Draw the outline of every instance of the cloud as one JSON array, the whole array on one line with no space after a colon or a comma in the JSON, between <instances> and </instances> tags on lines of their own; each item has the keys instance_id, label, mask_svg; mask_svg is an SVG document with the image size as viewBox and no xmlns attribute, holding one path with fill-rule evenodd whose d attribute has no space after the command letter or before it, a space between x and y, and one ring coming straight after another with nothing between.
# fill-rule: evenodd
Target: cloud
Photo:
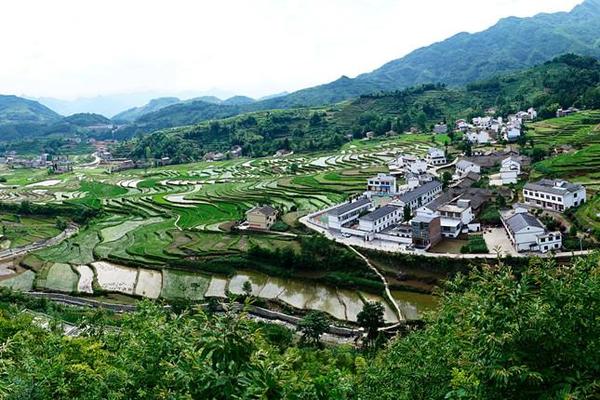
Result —
<instances>
[{"instance_id":1,"label":"cloud","mask_svg":"<svg viewBox=\"0 0 600 400\"><path fill-rule=\"evenodd\" d=\"M506 16L529 16L542 11L551 12L569 10L581 0L477 0L422 0L415 2L396 0L209 0L203 1L181 0L86 0L21 0L4 4L0 18L0 35L3 39L3 55L0 67L0 93L8 93L69 98L79 96L146 91L173 93L193 90L204 91L216 88L236 93L259 96L286 90L290 91L335 79L343 74L353 76L373 69L416 48L445 38L461 31L480 31Z\"/></svg>"}]
</instances>

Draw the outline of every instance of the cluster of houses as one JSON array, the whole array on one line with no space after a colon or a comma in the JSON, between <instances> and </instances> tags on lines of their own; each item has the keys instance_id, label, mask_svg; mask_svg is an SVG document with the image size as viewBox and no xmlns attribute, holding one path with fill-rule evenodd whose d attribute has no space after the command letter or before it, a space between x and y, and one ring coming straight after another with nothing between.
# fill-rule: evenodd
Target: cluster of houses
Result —
<instances>
[{"instance_id":1,"label":"cluster of houses","mask_svg":"<svg viewBox=\"0 0 600 400\"><path fill-rule=\"evenodd\" d=\"M51 156L47 153L43 153L34 158L24 158L17 155L15 151L10 151L0 157L0 164L6 165L10 168L38 168L47 169L52 173L57 173L55 174L70 172L73 168L72 163L66 155Z\"/></svg>"},{"instance_id":2,"label":"cluster of houses","mask_svg":"<svg viewBox=\"0 0 600 400\"><path fill-rule=\"evenodd\" d=\"M228 158L238 158L242 156L242 147L238 145L234 145L229 151L225 152L209 152L204 155L203 160L206 161L220 161L224 160Z\"/></svg>"},{"instance_id":3,"label":"cluster of houses","mask_svg":"<svg viewBox=\"0 0 600 400\"><path fill-rule=\"evenodd\" d=\"M481 231L481 225L476 220L478 214L494 195L490 189L473 187L473 183L480 179L482 169L500 165L500 172L490 176L490 184L499 186L516 183L524 165L528 163L528 159L515 153L490 153L459 160L455 165L454 183L444 189L443 185L435 176L436 169L447 164L443 151L430 148L424 158L402 154L390 163L390 174L378 174L368 179L364 193L348 202L328 209L321 215L320 220L325 227L346 237L358 237L365 241L376 240L400 244L408 248L427 250L446 238L451 239L464 238L470 233ZM533 208L561 213L586 201L584 186L560 180L543 180L526 184L523 189L524 203L517 203L510 209L501 211L501 220L507 235L516 251L539 252L558 251L562 246L562 236L560 232L550 232L539 219L530 212ZM398 174L403 174L406 184L398 185Z\"/></svg>"},{"instance_id":4,"label":"cluster of houses","mask_svg":"<svg viewBox=\"0 0 600 400\"><path fill-rule=\"evenodd\" d=\"M464 133L464 139L473 144L484 145L495 143L501 140L509 142L513 142L517 140L521 137L522 128L525 121L531 121L537 119L537 111L531 108L526 111L521 111L515 114L508 116L506 120L501 117L496 118L491 116L477 117L473 118L470 123L463 119L457 120L455 129Z\"/></svg>"}]
</instances>

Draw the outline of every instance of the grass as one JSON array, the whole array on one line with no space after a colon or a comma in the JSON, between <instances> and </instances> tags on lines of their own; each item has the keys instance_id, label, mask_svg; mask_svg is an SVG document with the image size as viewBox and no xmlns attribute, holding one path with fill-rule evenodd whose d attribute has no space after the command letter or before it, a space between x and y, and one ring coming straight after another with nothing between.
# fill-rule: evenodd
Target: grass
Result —
<instances>
[{"instance_id":1,"label":"grass","mask_svg":"<svg viewBox=\"0 0 600 400\"><path fill-rule=\"evenodd\" d=\"M57 235L61 232L56 226L56 219L52 218L34 217L23 217L12 214L0 214L0 222L2 226L1 234L5 237L5 241L0 241L0 245L4 247L14 248L30 244L34 242L47 239Z\"/></svg>"},{"instance_id":2,"label":"grass","mask_svg":"<svg viewBox=\"0 0 600 400\"><path fill-rule=\"evenodd\" d=\"M461 253L476 254L486 254L490 252L482 235L476 235L474 234L469 236L468 243L464 245L461 249Z\"/></svg>"},{"instance_id":3,"label":"grass","mask_svg":"<svg viewBox=\"0 0 600 400\"><path fill-rule=\"evenodd\" d=\"M577 147L581 147L593 144L600 144L600 110L593 110L591 111L584 111L567 117L550 119L538 122L528 125L528 129L527 136L533 139L535 144L544 147L549 150L559 145L569 145Z\"/></svg>"}]
</instances>

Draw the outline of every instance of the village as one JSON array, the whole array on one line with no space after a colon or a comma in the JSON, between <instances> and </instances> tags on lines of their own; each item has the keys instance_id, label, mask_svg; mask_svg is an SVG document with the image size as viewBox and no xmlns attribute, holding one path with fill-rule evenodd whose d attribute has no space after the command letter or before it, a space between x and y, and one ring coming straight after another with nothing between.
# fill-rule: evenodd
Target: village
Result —
<instances>
[{"instance_id":1,"label":"village","mask_svg":"<svg viewBox=\"0 0 600 400\"><path fill-rule=\"evenodd\" d=\"M430 147L424 157L412 154L400 154L388 164L389 173L381 173L367 179L365 192L347 201L309 215L304 219L305 225L343 243L394 251L415 252L421 254L458 253L499 253L513 256L531 254L557 253L563 250L562 233L555 221L566 221L565 212L586 202L586 191L584 186L563 180L542 179L534 182L523 182L532 161L509 144L501 150L481 151L474 149L470 156L461 154L449 163L445 150L435 147ZM471 125L463 120L456 121L455 129L464 133L463 139L479 147L502 140L509 143L521 137L524 121L534 120L537 114L534 108L511 116L503 123L502 118L482 117L474 118ZM497 221L489 221L489 209L495 209L498 217ZM445 133L447 127L437 124L435 133ZM454 241L464 244L457 248L445 245ZM542 222L552 220L552 229Z\"/></svg>"}]
</instances>

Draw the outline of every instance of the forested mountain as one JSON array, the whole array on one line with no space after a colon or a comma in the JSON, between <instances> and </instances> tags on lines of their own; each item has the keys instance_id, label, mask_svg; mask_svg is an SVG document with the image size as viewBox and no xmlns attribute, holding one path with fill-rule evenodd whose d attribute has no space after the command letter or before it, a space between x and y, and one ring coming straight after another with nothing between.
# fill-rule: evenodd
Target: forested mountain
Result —
<instances>
[{"instance_id":1,"label":"forested mountain","mask_svg":"<svg viewBox=\"0 0 600 400\"><path fill-rule=\"evenodd\" d=\"M86 127L98 125L105 125L112 124L112 121L108 118L102 115L93 113L77 113L64 118L62 122L74 125L81 127Z\"/></svg>"},{"instance_id":2,"label":"forested mountain","mask_svg":"<svg viewBox=\"0 0 600 400\"><path fill-rule=\"evenodd\" d=\"M222 102L222 104L229 105L240 105L251 104L255 102L256 102L256 100L246 96L234 96L232 97L227 99Z\"/></svg>"},{"instance_id":3,"label":"forested mountain","mask_svg":"<svg viewBox=\"0 0 600 400\"><path fill-rule=\"evenodd\" d=\"M0 125L24 123L50 123L58 120L62 117L48 108L35 101L11 95L0 95Z\"/></svg>"},{"instance_id":4,"label":"forested mountain","mask_svg":"<svg viewBox=\"0 0 600 400\"><path fill-rule=\"evenodd\" d=\"M461 85L495 75L501 72L518 70L539 64L565 53L575 53L583 55L600 56L600 0L587 0L568 13L540 14L530 18L517 18L513 17L500 20L496 25L482 32L473 34L461 33L441 42L416 50L404 57L390 62L373 72L361 75L355 81L368 82L378 86L383 84L389 87L400 88L427 82L441 82L451 85Z\"/></svg>"},{"instance_id":5,"label":"forested mountain","mask_svg":"<svg viewBox=\"0 0 600 400\"><path fill-rule=\"evenodd\" d=\"M259 111L217 120L200 122L200 124L159 131L134 142L129 155L135 158L144 157L148 148L157 157L168 156L177 161L189 161L199 158L208 151L226 151L233 145L241 145L245 154L255 156L272 154L279 149L288 148L297 151L309 151L337 147L344 143L351 136L359 139L369 130L380 136L390 131L401 133L413 127L422 131L429 131L432 124L444 120L452 124L455 119L483 115L488 108L495 108L500 116L533 106L538 109L542 117L553 116L558 107L600 108L600 62L593 58L574 55L564 55L541 65L521 72L512 73L473 83L464 88L450 88L442 84L429 84L403 90L362 96L355 100L324 107ZM226 107L195 102L204 115L211 113L218 119L225 110L232 113L241 108L232 106ZM183 107L183 111L176 115L183 119L188 118L189 105L176 105ZM173 118L170 110L164 109L158 112L165 112L164 118Z\"/></svg>"},{"instance_id":6,"label":"forested mountain","mask_svg":"<svg viewBox=\"0 0 600 400\"><path fill-rule=\"evenodd\" d=\"M121 122L132 122L144 115L157 111L165 107L178 103L182 100L176 97L163 97L150 100L146 105L139 107L135 107L127 110L115 115L113 118L114 121Z\"/></svg>"}]
</instances>

